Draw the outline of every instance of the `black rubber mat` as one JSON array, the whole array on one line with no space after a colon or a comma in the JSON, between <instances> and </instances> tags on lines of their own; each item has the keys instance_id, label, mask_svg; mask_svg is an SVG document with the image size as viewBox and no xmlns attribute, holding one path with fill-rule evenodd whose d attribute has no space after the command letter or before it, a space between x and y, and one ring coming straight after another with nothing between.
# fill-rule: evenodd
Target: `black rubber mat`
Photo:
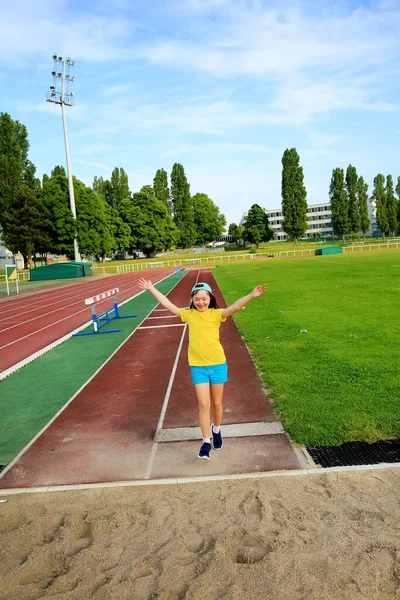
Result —
<instances>
[{"instance_id":1,"label":"black rubber mat","mask_svg":"<svg viewBox=\"0 0 400 600\"><path fill-rule=\"evenodd\" d=\"M368 465L384 463L400 463L400 439L395 440L379 441L371 444L364 442L348 442L336 447L312 446L307 447L308 451L315 463L323 467L347 466L360 465Z\"/></svg>"}]
</instances>

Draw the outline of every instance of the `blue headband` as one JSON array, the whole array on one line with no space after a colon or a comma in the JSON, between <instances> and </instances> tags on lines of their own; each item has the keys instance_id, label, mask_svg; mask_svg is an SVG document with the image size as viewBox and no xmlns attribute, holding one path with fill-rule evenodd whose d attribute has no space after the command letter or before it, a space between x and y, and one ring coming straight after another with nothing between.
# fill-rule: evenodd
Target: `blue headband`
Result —
<instances>
[{"instance_id":1,"label":"blue headband","mask_svg":"<svg viewBox=\"0 0 400 600\"><path fill-rule=\"evenodd\" d=\"M198 291L203 290L204 290L212 294L212 290L210 286L206 283L200 282L201 283L197 283L192 289L191 292L192 294Z\"/></svg>"}]
</instances>

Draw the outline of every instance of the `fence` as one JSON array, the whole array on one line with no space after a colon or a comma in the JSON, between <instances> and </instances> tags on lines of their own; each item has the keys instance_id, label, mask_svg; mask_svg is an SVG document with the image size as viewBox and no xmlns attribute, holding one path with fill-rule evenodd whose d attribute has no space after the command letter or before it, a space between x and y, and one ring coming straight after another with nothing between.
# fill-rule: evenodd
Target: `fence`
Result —
<instances>
[{"instance_id":1,"label":"fence","mask_svg":"<svg viewBox=\"0 0 400 600\"><path fill-rule=\"evenodd\" d=\"M160 261L143 262L137 261L133 263L118 265L108 265L103 267L93 266L93 273L96 274L102 273L119 274L136 271L140 271L157 268L182 266L185 267L199 265L208 265L259 259L302 256L314 256L317 245L313 248L281 251L258 252L255 254L227 254L218 256L202 255L197 258ZM387 243L378 243L370 244L362 243L351 246L343 246L343 252L348 253L378 250L384 250L399 249L400 242L391 242ZM20 272L18 275L18 281L29 281L29 272ZM5 275L0 275L0 283L5 283Z\"/></svg>"},{"instance_id":2,"label":"fence","mask_svg":"<svg viewBox=\"0 0 400 600\"><path fill-rule=\"evenodd\" d=\"M120 265L112 265L104 267L93 266L93 273L113 273L120 274L129 272L146 270L154 268L158 268L176 266L188 267L198 265L209 265L230 262L234 262L258 259L305 256L314 256L317 245L313 248L281 251L274 251L258 252L255 254L228 254L217 256L199 256L198 258L184 259L178 259L154 262L139 262ZM359 244L351 246L343 246L343 253L388 249L399 249L400 242L392 242L386 244L382 243L374 244Z\"/></svg>"}]
</instances>

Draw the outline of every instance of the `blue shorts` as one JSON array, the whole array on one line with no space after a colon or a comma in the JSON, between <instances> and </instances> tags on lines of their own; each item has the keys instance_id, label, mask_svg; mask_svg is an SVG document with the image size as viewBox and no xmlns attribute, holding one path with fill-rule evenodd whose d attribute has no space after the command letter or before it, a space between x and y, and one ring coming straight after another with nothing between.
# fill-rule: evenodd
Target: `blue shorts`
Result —
<instances>
[{"instance_id":1,"label":"blue shorts","mask_svg":"<svg viewBox=\"0 0 400 600\"><path fill-rule=\"evenodd\" d=\"M214 384L226 383L228 380L228 366L226 362L217 365L205 366L190 366L193 384L207 383Z\"/></svg>"}]
</instances>

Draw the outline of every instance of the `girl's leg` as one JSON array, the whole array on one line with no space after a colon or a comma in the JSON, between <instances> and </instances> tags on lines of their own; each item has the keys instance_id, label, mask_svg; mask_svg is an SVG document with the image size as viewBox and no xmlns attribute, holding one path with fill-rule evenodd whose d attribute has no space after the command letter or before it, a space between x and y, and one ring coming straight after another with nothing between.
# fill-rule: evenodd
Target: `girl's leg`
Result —
<instances>
[{"instance_id":1,"label":"girl's leg","mask_svg":"<svg viewBox=\"0 0 400 600\"><path fill-rule=\"evenodd\" d=\"M194 385L198 401L199 409L199 422L202 433L203 438L210 438L210 383L202 383Z\"/></svg>"},{"instance_id":2,"label":"girl's leg","mask_svg":"<svg viewBox=\"0 0 400 600\"><path fill-rule=\"evenodd\" d=\"M223 399L224 383L217 384L210 384L211 392L211 405L213 421L214 424L217 428L221 425L223 413Z\"/></svg>"}]
</instances>

